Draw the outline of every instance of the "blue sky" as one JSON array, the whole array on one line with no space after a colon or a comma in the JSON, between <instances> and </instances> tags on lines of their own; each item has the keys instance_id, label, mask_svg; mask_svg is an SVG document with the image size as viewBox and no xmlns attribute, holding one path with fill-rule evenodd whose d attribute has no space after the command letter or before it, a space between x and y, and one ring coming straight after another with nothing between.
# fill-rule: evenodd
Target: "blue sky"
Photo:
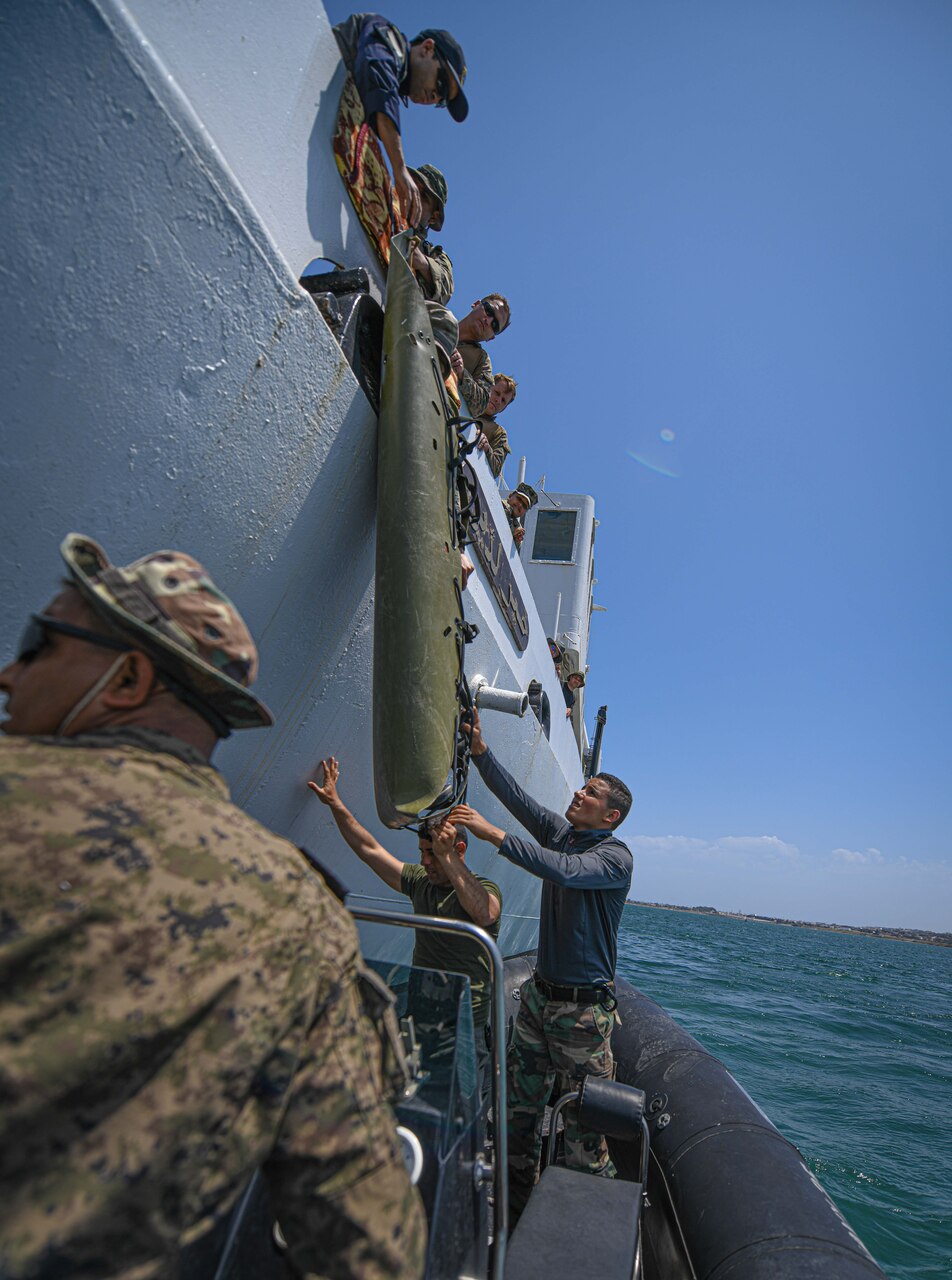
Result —
<instances>
[{"instance_id":1,"label":"blue sky","mask_svg":"<svg viewBox=\"0 0 952 1280\"><path fill-rule=\"evenodd\" d=\"M450 194L442 241L455 262L457 310L493 289L511 297L514 325L491 349L494 366L518 377L519 396L503 420L532 480L544 473L551 489L590 491L597 500L596 601L587 707L609 704L605 767L629 780L637 801L624 833L635 854L633 897L818 920L952 930L949 603L952 367L950 333L952 190L952 6L927 0L735 0L599 4L584 10L556 3L440 7L395 1L387 12L407 33L446 22L466 49L471 116L462 127L432 108L404 112L404 144L410 163L434 162L446 172ZM332 21L349 11L329 4Z\"/></svg>"}]
</instances>

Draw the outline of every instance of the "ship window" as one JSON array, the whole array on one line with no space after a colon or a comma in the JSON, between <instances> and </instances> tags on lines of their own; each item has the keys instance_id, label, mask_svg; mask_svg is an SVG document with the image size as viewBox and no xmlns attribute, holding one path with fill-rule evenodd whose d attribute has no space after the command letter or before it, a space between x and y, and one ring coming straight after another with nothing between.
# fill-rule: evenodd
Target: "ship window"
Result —
<instances>
[{"instance_id":1,"label":"ship window","mask_svg":"<svg viewBox=\"0 0 952 1280\"><path fill-rule=\"evenodd\" d=\"M537 512L532 556L534 560L565 563L572 563L574 559L575 542L578 511L574 510L546 510Z\"/></svg>"}]
</instances>

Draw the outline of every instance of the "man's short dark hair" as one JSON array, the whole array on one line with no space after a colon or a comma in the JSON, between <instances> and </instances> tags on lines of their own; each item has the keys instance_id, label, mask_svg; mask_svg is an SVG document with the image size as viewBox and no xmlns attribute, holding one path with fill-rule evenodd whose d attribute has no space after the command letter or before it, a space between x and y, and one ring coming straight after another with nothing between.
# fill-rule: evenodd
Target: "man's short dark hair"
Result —
<instances>
[{"instance_id":1,"label":"man's short dark hair","mask_svg":"<svg viewBox=\"0 0 952 1280\"><path fill-rule=\"evenodd\" d=\"M620 817L612 826L613 830L623 822L630 811L633 802L632 795L627 785L614 775L602 772L594 775L607 783L608 787L606 802L608 808L620 810Z\"/></svg>"}]
</instances>

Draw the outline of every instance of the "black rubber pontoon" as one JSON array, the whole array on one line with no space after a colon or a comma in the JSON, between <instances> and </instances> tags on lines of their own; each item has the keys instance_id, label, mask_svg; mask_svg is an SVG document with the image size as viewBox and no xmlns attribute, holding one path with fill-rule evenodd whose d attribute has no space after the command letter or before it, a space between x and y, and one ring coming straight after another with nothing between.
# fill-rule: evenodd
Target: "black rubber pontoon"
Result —
<instances>
[{"instance_id":1,"label":"black rubber pontoon","mask_svg":"<svg viewBox=\"0 0 952 1280\"><path fill-rule=\"evenodd\" d=\"M616 983L621 1021L612 1038L618 1080L646 1090L652 1159L649 1177L649 1205L643 1223L646 1277L679 1274L673 1257L682 1243L696 1280L885 1280L884 1274L809 1170L797 1149L780 1134L722 1064L654 1002L621 979ZM636 1177L637 1152L611 1146L621 1173Z\"/></svg>"}]
</instances>

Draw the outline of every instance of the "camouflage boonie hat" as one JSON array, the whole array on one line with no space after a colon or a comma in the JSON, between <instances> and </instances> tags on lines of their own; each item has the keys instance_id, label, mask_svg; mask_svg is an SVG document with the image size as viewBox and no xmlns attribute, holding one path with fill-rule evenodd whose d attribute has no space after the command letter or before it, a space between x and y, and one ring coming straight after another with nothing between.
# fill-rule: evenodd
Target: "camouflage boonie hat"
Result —
<instances>
[{"instance_id":1,"label":"camouflage boonie hat","mask_svg":"<svg viewBox=\"0 0 952 1280\"><path fill-rule=\"evenodd\" d=\"M74 583L86 601L112 627L153 659L161 674L182 687L173 691L197 710L224 724L224 730L273 725L272 712L247 689L257 676L258 656L254 641L234 604L217 588L201 564L183 552L158 550L121 569L112 565L102 547L84 534L68 534L60 549Z\"/></svg>"},{"instance_id":2,"label":"camouflage boonie hat","mask_svg":"<svg viewBox=\"0 0 952 1280\"><path fill-rule=\"evenodd\" d=\"M448 197L448 187L443 173L434 166L426 164L416 168L409 167L410 174L422 185L437 204L434 214L433 230L438 231L442 230L445 213L445 207Z\"/></svg>"},{"instance_id":3,"label":"camouflage boonie hat","mask_svg":"<svg viewBox=\"0 0 952 1280\"><path fill-rule=\"evenodd\" d=\"M513 492L522 494L527 501L530 508L538 503L538 495L534 488L527 483L523 482L518 484Z\"/></svg>"}]
</instances>

